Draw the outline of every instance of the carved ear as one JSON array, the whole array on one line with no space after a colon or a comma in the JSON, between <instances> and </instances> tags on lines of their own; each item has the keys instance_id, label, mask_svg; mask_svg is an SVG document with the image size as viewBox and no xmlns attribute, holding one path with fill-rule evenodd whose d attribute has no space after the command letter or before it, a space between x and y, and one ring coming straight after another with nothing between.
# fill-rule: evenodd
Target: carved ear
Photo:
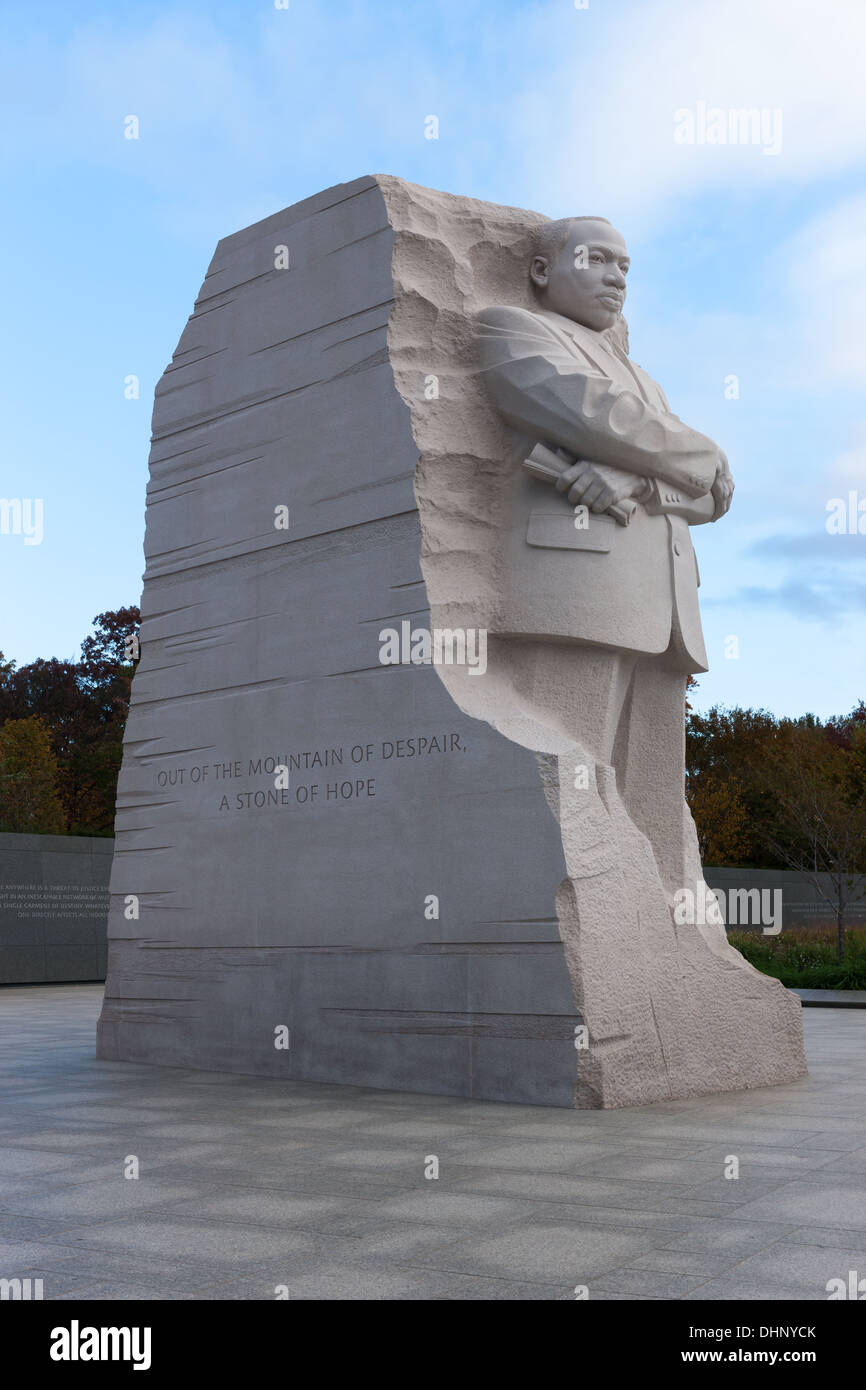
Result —
<instances>
[{"instance_id":1,"label":"carved ear","mask_svg":"<svg viewBox=\"0 0 866 1390\"><path fill-rule=\"evenodd\" d=\"M530 279L537 287L546 288L549 278L549 264L547 256L537 255L532 258L530 265Z\"/></svg>"}]
</instances>

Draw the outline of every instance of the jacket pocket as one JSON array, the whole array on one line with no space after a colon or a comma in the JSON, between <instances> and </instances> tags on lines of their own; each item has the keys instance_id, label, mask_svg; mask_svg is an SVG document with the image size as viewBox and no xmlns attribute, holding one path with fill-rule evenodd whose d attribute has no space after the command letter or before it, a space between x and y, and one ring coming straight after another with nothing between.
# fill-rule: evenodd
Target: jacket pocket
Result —
<instances>
[{"instance_id":1,"label":"jacket pocket","mask_svg":"<svg viewBox=\"0 0 866 1390\"><path fill-rule=\"evenodd\" d=\"M602 515L589 514L587 527L580 529L575 526L575 516L569 512L554 512L532 511L529 517L526 535L526 543L534 547L590 551L606 553L610 551L612 530L617 524L613 519Z\"/></svg>"}]
</instances>

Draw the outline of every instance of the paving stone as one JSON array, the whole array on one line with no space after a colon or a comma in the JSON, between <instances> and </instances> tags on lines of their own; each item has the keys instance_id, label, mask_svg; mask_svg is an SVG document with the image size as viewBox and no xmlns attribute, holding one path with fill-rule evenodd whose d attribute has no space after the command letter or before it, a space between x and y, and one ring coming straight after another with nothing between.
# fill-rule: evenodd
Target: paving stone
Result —
<instances>
[{"instance_id":1,"label":"paving stone","mask_svg":"<svg viewBox=\"0 0 866 1390\"><path fill-rule=\"evenodd\" d=\"M591 1301L826 1299L826 1280L866 1269L866 1081L860 1061L866 1042L866 1017L835 1010L833 1022L815 1027L818 1009L804 1017L808 1046L818 1045L818 1063L808 1083L620 1111L574 1112L186 1071L95 1062L92 1039L102 991L72 984L62 989L0 990L0 1092L0 1277L42 1277L49 1299L274 1299L277 1284L287 1284L291 1300L574 1301L575 1284L588 1284ZM740 1158L740 1179L724 1180L721 1166L730 1152ZM140 1179L123 1179L123 1160L132 1152L140 1159ZM424 1180L425 1157L434 1152L441 1160L438 1180Z\"/></svg>"}]
</instances>

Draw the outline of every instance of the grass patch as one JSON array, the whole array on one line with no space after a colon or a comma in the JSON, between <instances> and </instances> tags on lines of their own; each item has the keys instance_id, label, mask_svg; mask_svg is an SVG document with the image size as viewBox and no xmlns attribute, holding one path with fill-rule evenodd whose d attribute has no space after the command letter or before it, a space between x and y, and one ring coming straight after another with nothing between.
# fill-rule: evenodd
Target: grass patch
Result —
<instances>
[{"instance_id":1,"label":"grass patch","mask_svg":"<svg viewBox=\"0 0 866 1390\"><path fill-rule=\"evenodd\" d=\"M842 963L837 960L836 928L827 927L807 930L783 931L778 936L764 936L758 933L734 929L728 932L728 940L756 969L779 980L788 987L838 989L866 989L866 928L849 928L845 934L845 951Z\"/></svg>"}]
</instances>

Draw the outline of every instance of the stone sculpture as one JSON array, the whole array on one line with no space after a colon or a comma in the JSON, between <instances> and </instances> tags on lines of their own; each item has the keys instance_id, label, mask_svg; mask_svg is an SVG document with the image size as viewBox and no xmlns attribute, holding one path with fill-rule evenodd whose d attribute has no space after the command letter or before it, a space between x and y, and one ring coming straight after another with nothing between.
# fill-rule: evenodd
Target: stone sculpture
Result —
<instances>
[{"instance_id":1,"label":"stone sculpture","mask_svg":"<svg viewBox=\"0 0 866 1390\"><path fill-rule=\"evenodd\" d=\"M570 282L561 228L540 215L373 177L325 191L221 241L154 404L141 642L119 785L107 989L98 1038L102 1057L553 1105L616 1106L788 1081L804 1074L799 1000L743 962L718 923L676 921L676 893L703 883L693 826L683 800L683 688L687 671L705 669L689 526L724 512L732 485L717 446L671 417L659 389L629 361L621 334L621 244L607 224L581 225L583 242L605 246L605 264ZM581 292L600 275L596 319L583 322L565 291Z\"/></svg>"}]
</instances>

